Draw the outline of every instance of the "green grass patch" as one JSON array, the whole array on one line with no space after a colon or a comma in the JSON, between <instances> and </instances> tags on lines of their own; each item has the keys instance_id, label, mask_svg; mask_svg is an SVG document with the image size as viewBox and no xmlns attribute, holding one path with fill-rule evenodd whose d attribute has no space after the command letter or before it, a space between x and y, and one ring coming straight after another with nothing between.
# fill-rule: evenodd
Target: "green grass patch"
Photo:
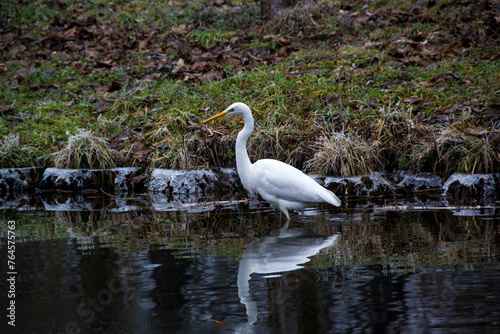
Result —
<instances>
[{"instance_id":1,"label":"green grass patch","mask_svg":"<svg viewBox=\"0 0 500 334\"><path fill-rule=\"evenodd\" d=\"M198 121L223 110L233 102L245 102L252 108L258 127L249 144L253 158L275 157L301 168L314 157L321 143L332 146L333 132L346 133L375 149L378 169L410 168L448 174L454 171L498 172L497 152L490 142L499 130L499 120L488 109L499 103L500 82L494 26L487 25L490 11L479 4L452 5L439 0L434 7L424 8L410 1L356 1L348 6L328 1L290 9L268 22L260 22L258 4L241 1L221 4L207 1L182 2L160 1L89 1L77 2L68 0L50 4L41 1L16 3L7 2L2 33L8 42L1 62L0 81L0 140L22 147L13 156L0 158L4 167L55 163L50 154L63 150L71 135L84 128L106 142L114 157L121 157L120 165L138 165L175 168L194 168L212 166L234 166L234 139L241 126L239 118L204 126ZM448 156L426 149L433 144L425 140L430 133L439 134L452 124L458 133L453 141L470 151L477 161L465 161L461 150ZM320 162L329 168L309 166L313 170L336 173L333 160ZM22 39L8 39L10 28L21 27ZM468 146L460 138L468 131L473 133L469 141L482 143ZM458 14L466 16L459 27L452 29L453 21ZM471 111L467 124L457 123L465 110ZM398 21L402 13L422 13L404 21ZM351 174L373 169L353 166ZM481 153L477 147L490 147Z\"/></svg>"}]
</instances>

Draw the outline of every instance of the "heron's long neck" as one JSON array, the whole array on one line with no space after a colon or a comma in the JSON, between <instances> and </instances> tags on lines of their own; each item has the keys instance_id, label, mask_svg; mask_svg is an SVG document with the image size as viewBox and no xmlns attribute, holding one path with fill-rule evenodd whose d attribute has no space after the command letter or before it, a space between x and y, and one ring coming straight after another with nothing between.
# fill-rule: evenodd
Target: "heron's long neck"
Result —
<instances>
[{"instance_id":1,"label":"heron's long neck","mask_svg":"<svg viewBox=\"0 0 500 334\"><path fill-rule=\"evenodd\" d=\"M252 169L252 164L249 158L247 151L247 142L254 129L254 121L252 116L243 118L245 123L243 129L239 133L236 140L236 163L239 176L244 188L251 192L253 191L249 187L251 183L250 180Z\"/></svg>"}]
</instances>

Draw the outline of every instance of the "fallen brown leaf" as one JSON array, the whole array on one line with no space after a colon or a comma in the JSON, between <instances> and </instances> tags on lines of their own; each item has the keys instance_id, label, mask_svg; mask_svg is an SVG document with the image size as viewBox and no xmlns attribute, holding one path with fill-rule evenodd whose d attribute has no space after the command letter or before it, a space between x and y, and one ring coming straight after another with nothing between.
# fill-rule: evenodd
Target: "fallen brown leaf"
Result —
<instances>
[{"instance_id":1,"label":"fallen brown leaf","mask_svg":"<svg viewBox=\"0 0 500 334\"><path fill-rule=\"evenodd\" d=\"M487 134L490 132L486 129L482 128L467 128L463 130L465 131L464 132L471 135L478 136Z\"/></svg>"}]
</instances>

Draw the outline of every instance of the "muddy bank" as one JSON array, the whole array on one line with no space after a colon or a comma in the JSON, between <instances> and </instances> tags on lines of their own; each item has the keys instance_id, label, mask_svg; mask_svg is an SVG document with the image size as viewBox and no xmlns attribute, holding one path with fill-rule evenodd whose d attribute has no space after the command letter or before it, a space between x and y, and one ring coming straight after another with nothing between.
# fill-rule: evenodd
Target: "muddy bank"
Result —
<instances>
[{"instance_id":1,"label":"muddy bank","mask_svg":"<svg viewBox=\"0 0 500 334\"><path fill-rule=\"evenodd\" d=\"M41 197L67 197L98 194L118 198L148 196L163 205L177 201L193 203L203 198L222 200L248 197L247 193L242 187L235 169L219 169L186 171L163 169L135 168L118 168L102 170L89 169L20 168L18 169L0 169L0 197L5 207L17 208L20 199L30 197L37 193ZM406 172L386 173L377 172L369 175L350 177L329 177L313 175L316 181L334 192L345 202L357 198L388 198L420 196L439 196L458 202L469 203L476 199L481 199L482 203L490 204L500 200L500 174L453 174L447 180L428 173L411 174Z\"/></svg>"}]
</instances>

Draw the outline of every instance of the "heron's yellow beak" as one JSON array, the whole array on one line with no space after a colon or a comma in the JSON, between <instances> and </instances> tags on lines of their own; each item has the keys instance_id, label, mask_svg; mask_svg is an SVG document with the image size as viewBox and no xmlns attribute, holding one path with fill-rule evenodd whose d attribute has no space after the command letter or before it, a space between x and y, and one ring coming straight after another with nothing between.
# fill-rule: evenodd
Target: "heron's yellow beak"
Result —
<instances>
[{"instance_id":1,"label":"heron's yellow beak","mask_svg":"<svg viewBox=\"0 0 500 334\"><path fill-rule=\"evenodd\" d=\"M208 119L203 121L203 123L207 123L208 122L216 119L226 115L229 112L226 110L216 115L211 117Z\"/></svg>"}]
</instances>

